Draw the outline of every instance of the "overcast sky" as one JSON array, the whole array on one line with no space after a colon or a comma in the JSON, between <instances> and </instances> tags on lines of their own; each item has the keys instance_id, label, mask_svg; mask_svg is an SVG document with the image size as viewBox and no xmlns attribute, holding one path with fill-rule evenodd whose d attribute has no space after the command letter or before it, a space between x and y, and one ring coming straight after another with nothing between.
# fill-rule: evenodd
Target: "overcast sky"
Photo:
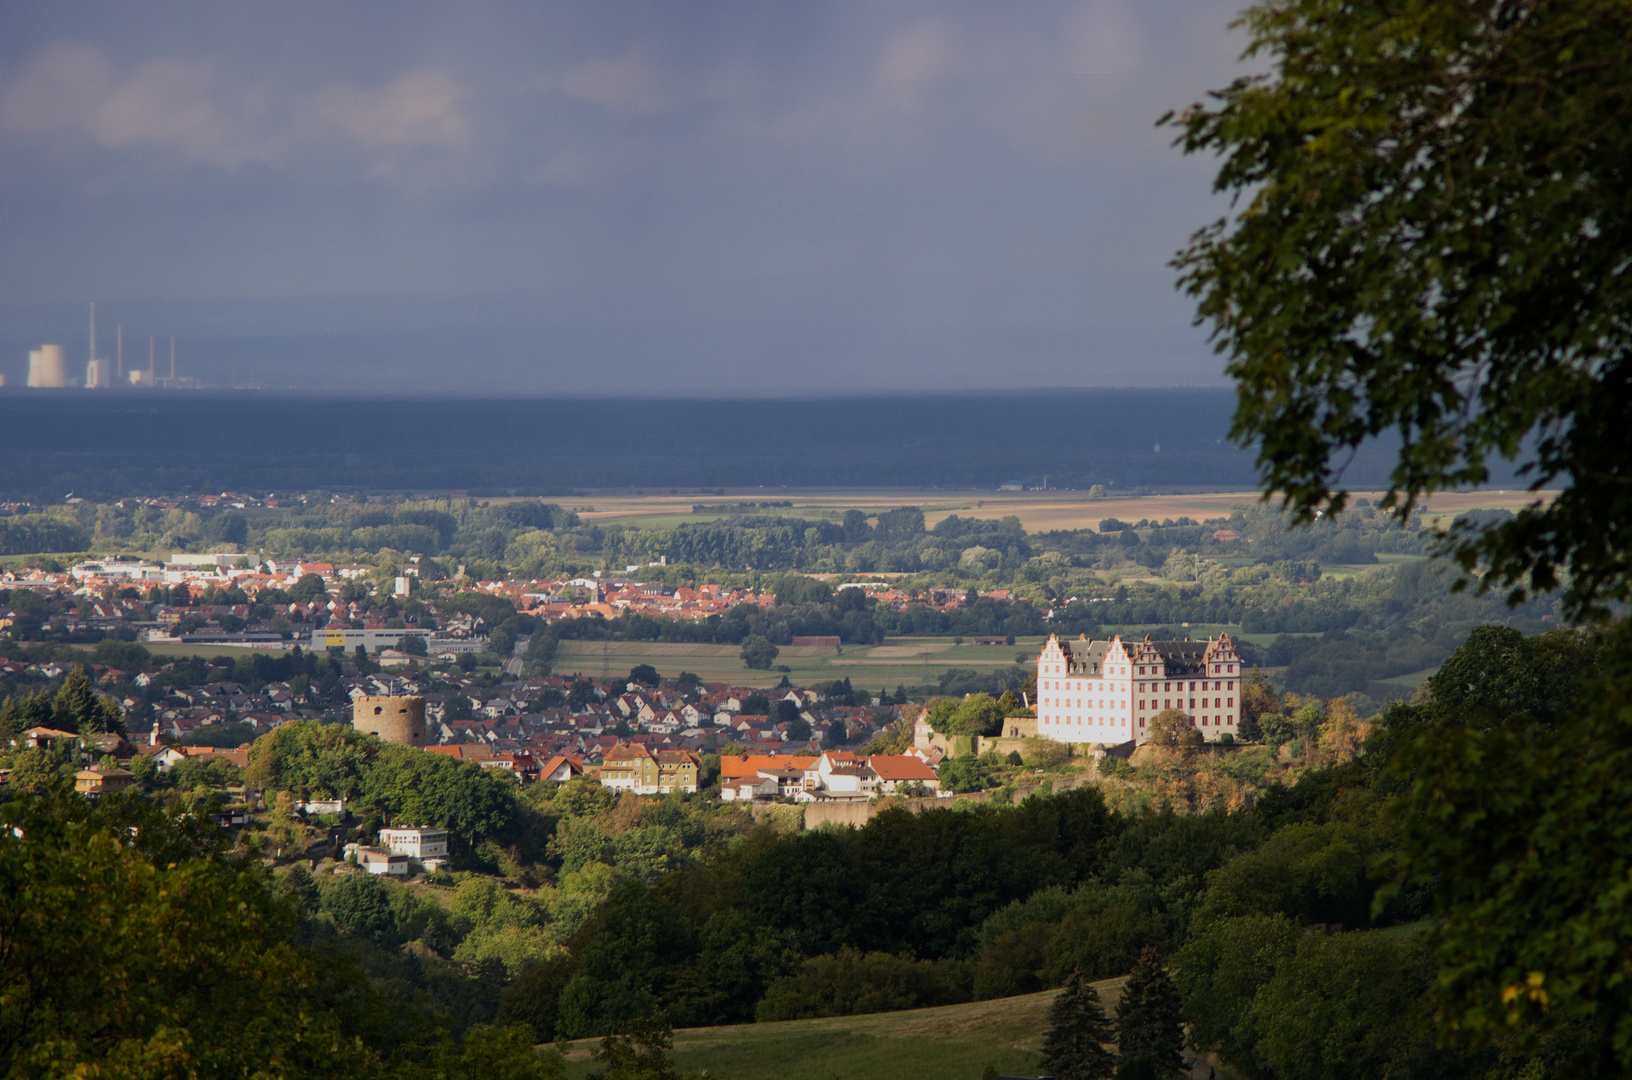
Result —
<instances>
[{"instance_id":1,"label":"overcast sky","mask_svg":"<svg viewBox=\"0 0 1632 1080\"><path fill-rule=\"evenodd\" d=\"M1165 263L1193 229L1224 210L1208 193L1212 162L1182 159L1153 121L1237 75L1236 0L938 3L407 3L40 3L0 0L0 372L20 377L30 344L58 340L83 363L86 301L136 340L176 333L184 368L223 382L402 391L786 393L1005 387L1219 385L1220 369Z\"/></svg>"}]
</instances>

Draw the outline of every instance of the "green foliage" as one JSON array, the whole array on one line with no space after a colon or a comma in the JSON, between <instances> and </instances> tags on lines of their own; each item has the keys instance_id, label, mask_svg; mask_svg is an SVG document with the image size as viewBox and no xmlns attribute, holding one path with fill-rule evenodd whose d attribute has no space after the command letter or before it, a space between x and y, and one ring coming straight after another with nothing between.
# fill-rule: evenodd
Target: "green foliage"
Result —
<instances>
[{"instance_id":1,"label":"green foliage","mask_svg":"<svg viewBox=\"0 0 1632 1080\"><path fill-rule=\"evenodd\" d=\"M114 702L97 696L85 668L81 665L71 670L64 680L53 703L51 724L63 730L76 731L86 740L108 732L125 733L122 714Z\"/></svg>"},{"instance_id":2,"label":"green foliage","mask_svg":"<svg viewBox=\"0 0 1632 1080\"><path fill-rule=\"evenodd\" d=\"M1143 950L1116 1006L1118 1054L1124 1062L1142 1062L1148 1064L1158 1077L1178 1072L1182 1065L1180 1054L1184 1044L1183 1017L1180 998L1154 947Z\"/></svg>"},{"instance_id":3,"label":"green foliage","mask_svg":"<svg viewBox=\"0 0 1632 1080\"><path fill-rule=\"evenodd\" d=\"M604 1067L589 1074L589 1080L683 1080L673 1067L670 1054L673 1044L673 1034L667 1020L660 1015L629 1021L623 1033L607 1035L598 1047L591 1051L591 1058Z\"/></svg>"},{"instance_id":4,"label":"green foliage","mask_svg":"<svg viewBox=\"0 0 1632 1080\"><path fill-rule=\"evenodd\" d=\"M755 1010L758 1022L852 1015L949 1004L969 1000L970 974L966 965L954 960L919 961L882 952L863 953L847 945L836 953L806 959L797 972L772 982Z\"/></svg>"},{"instance_id":5,"label":"green foliage","mask_svg":"<svg viewBox=\"0 0 1632 1080\"><path fill-rule=\"evenodd\" d=\"M1623 117L1630 98L1623 72L1632 66L1632 13L1614 0L1566 0L1521 9L1428 2L1395 19L1393 7L1303 0L1250 7L1242 20L1268 73L1236 80L1213 108L1196 105L1176 120L1185 149L1224 157L1215 186L1248 199L1241 213L1199 231L1177 262L1239 385L1233 438L1255 445L1266 491L1282 492L1300 519L1345 503L1339 462L1389 428L1402 436L1385 505L1408 509L1421 493L1486 482L1494 459L1529 458L1534 488L1563 487L1558 499L1538 500L1502 524L1458 530L1449 543L1467 572L1481 565L1482 583L1520 594L1563 586L1571 612L1597 612L1632 595L1623 540L1632 506L1619 479L1627 411L1628 282L1623 264L1629 220L1620 177L1632 146Z\"/></svg>"},{"instance_id":6,"label":"green foliage","mask_svg":"<svg viewBox=\"0 0 1632 1080\"><path fill-rule=\"evenodd\" d=\"M997 785L997 781L991 777L989 767L979 759L971 755L964 755L943 762L938 771L938 776L941 786L956 793L962 793L980 791Z\"/></svg>"},{"instance_id":7,"label":"green foliage","mask_svg":"<svg viewBox=\"0 0 1632 1080\"><path fill-rule=\"evenodd\" d=\"M383 945L396 944L399 940L395 917L385 883L377 876L361 872L354 872L343 876L322 893L319 909L332 920L341 933Z\"/></svg>"},{"instance_id":8,"label":"green foliage","mask_svg":"<svg viewBox=\"0 0 1632 1080\"><path fill-rule=\"evenodd\" d=\"M780 651L777 647L762 635L750 635L742 641L741 656L745 665L750 668L764 670L770 669Z\"/></svg>"},{"instance_id":9,"label":"green foliage","mask_svg":"<svg viewBox=\"0 0 1632 1080\"><path fill-rule=\"evenodd\" d=\"M1594 1033L1598 1075L1614 1075L1632 1065L1632 989L1622 976L1619 959L1632 945L1618 896L1632 867L1632 835L1621 808L1629 796L1627 777L1632 766L1632 626L1622 622L1600 645L1596 666L1571 694L1538 696L1536 689L1579 669L1577 654L1560 639L1533 642L1525 650L1554 660L1529 673L1521 663L1457 663L1422 709L1400 707L1386 717L1395 775L1409 784L1401 809L1406 835L1405 869L1416 878L1436 882L1436 908L1444 930L1434 999L1442 1029L1476 1041L1504 1039L1517 1030L1522 1048L1544 1048L1547 1034L1573 1020ZM1496 639L1472 643L1477 654L1488 654Z\"/></svg>"},{"instance_id":10,"label":"green foliage","mask_svg":"<svg viewBox=\"0 0 1632 1080\"><path fill-rule=\"evenodd\" d=\"M1170 750L1192 751L1204 745L1205 740L1189 715L1178 709L1167 709L1156 715L1151 721L1148 744Z\"/></svg>"},{"instance_id":11,"label":"green foliage","mask_svg":"<svg viewBox=\"0 0 1632 1080\"><path fill-rule=\"evenodd\" d=\"M109 637L99 642L91 654L94 663L113 667L132 673L143 671L149 666L152 656L146 647L136 642L127 642Z\"/></svg>"},{"instance_id":12,"label":"green foliage","mask_svg":"<svg viewBox=\"0 0 1632 1080\"><path fill-rule=\"evenodd\" d=\"M320 974L309 957L288 943L292 911L272 897L258 868L233 860L215 830L197 820L119 796L105 798L93 809L77 798L17 799L0 808L0 923L7 960L0 970L0 1068L8 1075L89 1075L136 1076L253 1075L272 1067L287 1075L366 1075L378 1059L345 1031L345 1021L315 993Z\"/></svg>"},{"instance_id":13,"label":"green foliage","mask_svg":"<svg viewBox=\"0 0 1632 1080\"><path fill-rule=\"evenodd\" d=\"M474 764L408 747L385 744L346 725L294 720L257 739L251 750L249 776L270 789L289 791L301 798L344 798L387 814L391 820L447 828L452 842L467 852L489 839L507 837L521 820L515 782Z\"/></svg>"},{"instance_id":14,"label":"green foliage","mask_svg":"<svg viewBox=\"0 0 1632 1080\"><path fill-rule=\"evenodd\" d=\"M1044 1070L1060 1080L1108 1080L1115 1068L1115 1057L1105 1046L1115 1040L1115 1034L1093 986L1085 982L1079 971L1072 971L1050 1010L1050 1025L1045 1038L1041 1064Z\"/></svg>"}]
</instances>

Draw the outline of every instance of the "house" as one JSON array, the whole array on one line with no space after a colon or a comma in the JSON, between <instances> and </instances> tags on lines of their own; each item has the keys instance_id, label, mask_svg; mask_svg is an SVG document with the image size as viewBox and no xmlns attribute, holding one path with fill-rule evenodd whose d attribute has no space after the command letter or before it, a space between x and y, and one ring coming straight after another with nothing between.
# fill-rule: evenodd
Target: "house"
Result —
<instances>
[{"instance_id":1,"label":"house","mask_svg":"<svg viewBox=\"0 0 1632 1080\"><path fill-rule=\"evenodd\" d=\"M86 769L75 774L75 792L90 797L124 789L135 782L134 774L125 769Z\"/></svg>"},{"instance_id":2,"label":"house","mask_svg":"<svg viewBox=\"0 0 1632 1080\"><path fill-rule=\"evenodd\" d=\"M839 766L827 771L823 778L823 790L831 794L870 797L878 792L879 776L869 765Z\"/></svg>"},{"instance_id":3,"label":"house","mask_svg":"<svg viewBox=\"0 0 1632 1080\"><path fill-rule=\"evenodd\" d=\"M780 793L780 785L774 777L752 776L723 782L721 786L721 800L726 801L750 801L756 799L769 799L777 797Z\"/></svg>"},{"instance_id":4,"label":"house","mask_svg":"<svg viewBox=\"0 0 1632 1080\"><path fill-rule=\"evenodd\" d=\"M402 855L430 870L440 869L446 862L448 855L448 835L446 830L414 826L382 828L379 834L380 842L392 853Z\"/></svg>"},{"instance_id":5,"label":"house","mask_svg":"<svg viewBox=\"0 0 1632 1080\"><path fill-rule=\"evenodd\" d=\"M539 767L538 780L559 784L583 774L583 769L580 764L563 755L556 755Z\"/></svg>"},{"instance_id":6,"label":"house","mask_svg":"<svg viewBox=\"0 0 1632 1080\"><path fill-rule=\"evenodd\" d=\"M76 740L80 737L76 733L41 726L28 729L23 732L23 738L30 749L49 748L62 739Z\"/></svg>"},{"instance_id":7,"label":"house","mask_svg":"<svg viewBox=\"0 0 1632 1080\"><path fill-rule=\"evenodd\" d=\"M868 765L878 777L878 789L880 793L894 793L901 789L920 785L932 794L939 794L939 783L937 773L923 759L914 755L874 755L867 759Z\"/></svg>"},{"instance_id":8,"label":"house","mask_svg":"<svg viewBox=\"0 0 1632 1080\"><path fill-rule=\"evenodd\" d=\"M606 752L600 773L600 781L604 787L646 795L670 794L676 792L694 793L697 789L700 758L691 752L676 750L659 750L655 752L637 743L619 743Z\"/></svg>"},{"instance_id":9,"label":"house","mask_svg":"<svg viewBox=\"0 0 1632 1080\"><path fill-rule=\"evenodd\" d=\"M391 852L381 848L369 847L349 842L344 849L347 856L355 856L357 864L369 873L377 875L407 876L409 869L409 859L407 855Z\"/></svg>"}]
</instances>

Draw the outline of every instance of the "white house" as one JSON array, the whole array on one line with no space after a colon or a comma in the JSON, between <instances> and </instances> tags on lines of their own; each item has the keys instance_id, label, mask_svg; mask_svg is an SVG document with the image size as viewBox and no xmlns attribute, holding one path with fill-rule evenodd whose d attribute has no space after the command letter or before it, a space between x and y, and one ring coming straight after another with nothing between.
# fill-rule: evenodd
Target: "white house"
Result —
<instances>
[{"instance_id":1,"label":"white house","mask_svg":"<svg viewBox=\"0 0 1632 1080\"><path fill-rule=\"evenodd\" d=\"M367 847L354 843L347 843L344 850L347 855L356 857L357 864L371 874L380 875L407 876L409 869L409 860L407 855L390 852L380 848Z\"/></svg>"},{"instance_id":2,"label":"white house","mask_svg":"<svg viewBox=\"0 0 1632 1080\"><path fill-rule=\"evenodd\" d=\"M443 829L419 827L393 827L381 829L379 835L381 843L392 853L399 854L432 870L440 869L447 859L448 851L447 832Z\"/></svg>"},{"instance_id":3,"label":"white house","mask_svg":"<svg viewBox=\"0 0 1632 1080\"><path fill-rule=\"evenodd\" d=\"M780 786L776 778L762 775L726 781L721 785L721 800L726 801L750 801L756 798L774 798L780 793Z\"/></svg>"}]
</instances>

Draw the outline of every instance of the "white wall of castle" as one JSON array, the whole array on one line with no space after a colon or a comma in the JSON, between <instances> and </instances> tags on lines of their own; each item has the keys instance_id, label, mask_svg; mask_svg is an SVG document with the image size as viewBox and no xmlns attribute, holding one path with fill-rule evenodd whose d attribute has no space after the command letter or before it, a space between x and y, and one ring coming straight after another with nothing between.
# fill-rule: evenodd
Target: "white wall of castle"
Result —
<instances>
[{"instance_id":1,"label":"white wall of castle","mask_svg":"<svg viewBox=\"0 0 1632 1080\"><path fill-rule=\"evenodd\" d=\"M1164 658L1150 644L1136 643L1131 654L1118 635L1110 640L1099 675L1070 671L1070 651L1053 634L1038 655L1037 667L1038 735L1070 743L1123 743L1131 740L1142 745L1150 736L1149 722L1167 708L1181 709L1208 742L1217 741L1224 733L1236 733L1240 715L1241 660L1225 636L1209 644L1202 672L1178 677L1168 675Z\"/></svg>"}]
</instances>

